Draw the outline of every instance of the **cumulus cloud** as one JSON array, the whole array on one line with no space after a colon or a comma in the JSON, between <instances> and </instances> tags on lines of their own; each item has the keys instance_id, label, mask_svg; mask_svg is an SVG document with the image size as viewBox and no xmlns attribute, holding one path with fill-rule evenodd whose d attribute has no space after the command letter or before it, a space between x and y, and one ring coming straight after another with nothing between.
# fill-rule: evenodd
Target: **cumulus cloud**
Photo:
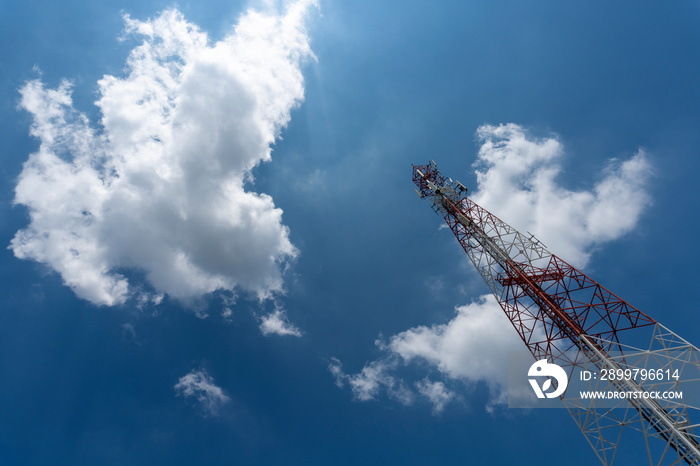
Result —
<instances>
[{"instance_id":1,"label":"cumulus cloud","mask_svg":"<svg viewBox=\"0 0 700 466\"><path fill-rule=\"evenodd\" d=\"M194 370L184 376L179 378L178 383L173 386L177 396L187 398L194 397L207 415L216 415L222 406L229 402L229 397L225 394L221 388L214 384L214 379L203 369L201 370Z\"/></svg>"},{"instance_id":2,"label":"cumulus cloud","mask_svg":"<svg viewBox=\"0 0 700 466\"><path fill-rule=\"evenodd\" d=\"M507 382L506 364L508 352L523 350L523 344L493 295L482 295L477 301L456 308L456 316L446 324L435 324L431 326L418 326L395 335L391 338L386 350L399 357L404 364L419 360L437 368L445 377L458 380L483 381L489 386L493 400L498 403L506 401L501 387L505 387Z\"/></svg>"},{"instance_id":3,"label":"cumulus cloud","mask_svg":"<svg viewBox=\"0 0 700 466\"><path fill-rule=\"evenodd\" d=\"M477 187L471 198L517 229L534 232L554 253L579 266L586 265L595 246L620 237L631 230L650 201L646 188L651 170L643 150L624 161L610 160L601 178L590 191L571 191L559 185L557 181L564 152L561 143L554 137L540 139L532 138L520 125L509 124L497 126L484 125L476 131L481 145L475 165L477 172ZM341 371L340 361L335 360L330 369L336 380L349 383L357 400L364 401L376 398L383 390L404 383L398 375L400 368L411 364L423 365L441 374L443 381L430 382L427 378L415 383L416 389L433 403L434 412L438 413L456 396L443 382L471 383L482 381L489 387L491 395L487 410L506 402L505 388L507 383L507 355L509 351L523 351L525 347L493 295L489 294L480 297L469 304L456 307L456 316L446 323L414 327L390 337L387 344L378 345L383 352L378 359L367 363L360 373L351 376Z\"/></svg>"},{"instance_id":4,"label":"cumulus cloud","mask_svg":"<svg viewBox=\"0 0 700 466\"><path fill-rule=\"evenodd\" d=\"M486 125L479 127L476 134L481 144L476 163L477 188L470 198L519 230L532 232L555 254L578 266L585 266L595 246L620 237L632 229L643 211L650 203L647 186L652 169L642 149L626 161L610 160L601 178L590 191L572 191L558 184L556 179L562 170L561 163L564 153L562 144L554 137L539 139L531 137L523 128L514 123L496 126Z\"/></svg>"},{"instance_id":5,"label":"cumulus cloud","mask_svg":"<svg viewBox=\"0 0 700 466\"><path fill-rule=\"evenodd\" d=\"M301 333L299 329L290 323L286 315L283 310L279 309L261 318L260 328L263 335L269 335L274 334L283 336L288 335L300 337Z\"/></svg>"},{"instance_id":6,"label":"cumulus cloud","mask_svg":"<svg viewBox=\"0 0 700 466\"><path fill-rule=\"evenodd\" d=\"M17 258L39 261L57 272L78 296L99 305L116 305L142 293L126 272L133 270L144 276L157 302L164 293L182 301L194 300L213 291L245 289L263 299L283 289L282 269L299 254L290 241L288 228L282 223L282 212L267 194L250 191L251 168L271 159L271 146L290 119L290 111L304 99L304 86L300 65L312 55L303 19L313 0L301 0L290 4L284 14L246 12L231 33L216 43L172 8L145 22L126 17L126 33L143 41L129 53L125 77L105 76L99 82L99 98L96 103L102 115L100 125L92 125L86 116L73 108L70 83L66 80L52 90L36 79L21 88L21 108L32 114L31 134L40 141L39 151L30 155L19 176L14 201L29 208L30 223L13 237L10 246Z\"/></svg>"}]
</instances>

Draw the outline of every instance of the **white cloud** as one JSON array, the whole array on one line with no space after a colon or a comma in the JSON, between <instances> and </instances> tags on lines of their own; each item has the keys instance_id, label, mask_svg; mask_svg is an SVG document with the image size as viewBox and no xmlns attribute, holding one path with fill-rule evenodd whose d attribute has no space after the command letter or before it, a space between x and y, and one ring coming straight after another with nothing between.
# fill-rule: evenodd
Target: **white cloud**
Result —
<instances>
[{"instance_id":1,"label":"white cloud","mask_svg":"<svg viewBox=\"0 0 700 466\"><path fill-rule=\"evenodd\" d=\"M271 159L271 146L290 119L290 111L304 99L301 63L312 55L304 25L305 13L313 1L302 0L291 4L283 15L246 12L232 33L215 43L174 9L145 22L126 18L126 34L141 36L144 41L130 52L126 77L105 76L99 83L101 126L93 129L87 118L72 107L71 84L65 81L56 89L48 89L38 80L29 82L21 89L21 107L32 114L31 134L40 140L40 149L26 161L15 190L15 202L29 208L30 224L15 235L10 246L17 258L36 260L56 271L78 296L99 305L116 305L142 292L122 274L131 269L143 272L157 302L162 293L183 301L194 300L210 292L241 288L265 298L283 289L282 266L299 255L290 241L288 228L282 223L282 213L270 196L244 189L254 166Z\"/></svg>"},{"instance_id":2,"label":"white cloud","mask_svg":"<svg viewBox=\"0 0 700 466\"><path fill-rule=\"evenodd\" d=\"M446 388L443 382L433 382L426 378L416 383L417 388L420 394L421 394L428 398L433 404L433 412L437 414L441 413L444 409L446 405L450 403L456 396L454 392Z\"/></svg>"},{"instance_id":3,"label":"white cloud","mask_svg":"<svg viewBox=\"0 0 700 466\"><path fill-rule=\"evenodd\" d=\"M283 336L288 335L299 337L301 336L300 330L290 323L284 311L280 309L278 309L273 312L262 317L261 320L260 328L263 335L270 335L274 334Z\"/></svg>"},{"instance_id":4,"label":"white cloud","mask_svg":"<svg viewBox=\"0 0 700 466\"><path fill-rule=\"evenodd\" d=\"M517 124L495 126L481 126L476 133L482 144L476 164L478 186L471 198L517 229L534 232L557 255L580 266L585 265L594 246L621 237L633 228L650 201L646 187L651 172L642 150L624 162L611 161L591 191L571 191L557 184L556 177L561 172L562 144L554 138L534 139ZM492 294L487 294L467 305L456 307L457 315L447 323L415 327L392 336L387 345L379 345L383 352L377 360L368 362L359 374L349 375L340 372L340 361L335 360L330 368L336 380L349 381L356 399L363 401L375 398L383 387L404 383L396 373L400 366L421 362L441 374L444 381L485 382L491 391L491 399L486 408L506 402L507 366L507 352L527 349ZM415 384L419 392L432 400L436 414L452 399L453 393L443 385L423 379Z\"/></svg>"},{"instance_id":5,"label":"white cloud","mask_svg":"<svg viewBox=\"0 0 700 466\"><path fill-rule=\"evenodd\" d=\"M603 178L589 191L573 191L560 186L556 179L561 172L560 162L564 154L562 144L553 137L541 139L532 138L522 127L515 124L497 126L485 125L477 129L477 137L482 143L475 166L477 170L477 188L470 198L519 230L532 232L555 254L578 266L585 266L590 257L591 250L597 245L618 238L631 230L650 201L647 185L652 170L642 149L626 161L611 160L603 173Z\"/></svg>"},{"instance_id":6,"label":"white cloud","mask_svg":"<svg viewBox=\"0 0 700 466\"><path fill-rule=\"evenodd\" d=\"M403 362L423 361L437 368L446 378L475 381L484 381L489 385L493 398L500 401L502 396L501 387L505 387L507 380L507 355L509 351L523 350L522 342L494 297L489 294L480 297L478 301L456 308L457 314L449 323L415 327L391 337L386 350L400 357Z\"/></svg>"},{"instance_id":7,"label":"white cloud","mask_svg":"<svg viewBox=\"0 0 700 466\"><path fill-rule=\"evenodd\" d=\"M177 396L187 398L194 397L207 415L216 415L222 406L229 402L229 397L225 394L221 388L214 384L214 379L203 369L201 370L194 370L184 376L179 378L178 382L174 387Z\"/></svg>"},{"instance_id":8,"label":"white cloud","mask_svg":"<svg viewBox=\"0 0 700 466\"><path fill-rule=\"evenodd\" d=\"M341 388L347 383L350 387L354 397L360 401L366 401L374 399L383 388L388 395L405 405L410 405L414 399L414 394L403 382L390 374L397 368L397 362L395 358L389 357L368 362L359 374L351 375L345 374L342 368L342 363L336 358L332 358L329 364L329 370L336 380L336 385Z\"/></svg>"}]
</instances>

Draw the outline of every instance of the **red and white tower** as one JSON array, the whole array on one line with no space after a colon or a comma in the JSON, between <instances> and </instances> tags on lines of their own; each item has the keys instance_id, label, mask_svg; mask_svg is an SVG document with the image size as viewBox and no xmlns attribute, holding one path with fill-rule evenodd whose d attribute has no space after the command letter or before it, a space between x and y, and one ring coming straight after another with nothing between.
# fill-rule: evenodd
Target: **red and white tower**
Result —
<instances>
[{"instance_id":1,"label":"red and white tower","mask_svg":"<svg viewBox=\"0 0 700 466\"><path fill-rule=\"evenodd\" d=\"M655 399L648 394L672 391L680 392L700 391L700 353L697 348L602 286L582 272L550 252L533 235L524 235L466 197L467 190L462 184L440 174L434 161L425 165L413 165L413 178L418 196L431 200L434 211L442 216L498 301L517 332L536 360L545 359L564 368L570 377L574 370L614 375L592 379L588 382L591 391L638 393L638 397L627 396L611 404L611 400L581 399L578 393L563 393L561 399L603 464L613 465L620 446L644 447L650 465L700 464L700 438L695 432L700 425L700 409L690 406L682 399Z\"/></svg>"}]
</instances>

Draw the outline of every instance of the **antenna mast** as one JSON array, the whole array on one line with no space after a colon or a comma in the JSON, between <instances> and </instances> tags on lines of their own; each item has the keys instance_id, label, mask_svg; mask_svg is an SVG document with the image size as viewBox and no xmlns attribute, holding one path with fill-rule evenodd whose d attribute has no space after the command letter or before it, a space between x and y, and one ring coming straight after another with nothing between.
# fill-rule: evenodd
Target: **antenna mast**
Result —
<instances>
[{"instance_id":1,"label":"antenna mast","mask_svg":"<svg viewBox=\"0 0 700 466\"><path fill-rule=\"evenodd\" d=\"M626 374L625 370L667 370L681 375L651 380L625 376L611 380L595 380L591 389L639 393L686 388L700 381L700 353L697 348L602 286L582 272L547 250L532 234L524 235L466 197L467 190L462 184L441 175L432 159L428 165L413 165L413 179L419 196L431 201L433 210L443 218L496 298L522 340L536 360L546 359L564 368L570 377L575 368L601 373ZM687 405L682 399L622 398L613 407L597 399L582 399L566 392L560 397L603 465L613 465L620 444L641 432L650 465L700 464L700 438L694 431L700 424L700 409Z\"/></svg>"}]
</instances>

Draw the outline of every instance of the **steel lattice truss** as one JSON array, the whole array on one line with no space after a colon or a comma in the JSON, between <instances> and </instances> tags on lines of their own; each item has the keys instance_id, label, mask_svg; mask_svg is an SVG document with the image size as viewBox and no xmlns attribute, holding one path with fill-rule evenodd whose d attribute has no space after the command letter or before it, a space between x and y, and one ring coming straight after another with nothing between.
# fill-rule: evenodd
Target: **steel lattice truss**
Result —
<instances>
[{"instance_id":1,"label":"steel lattice truss","mask_svg":"<svg viewBox=\"0 0 700 466\"><path fill-rule=\"evenodd\" d=\"M700 442L700 436L694 430L699 427L700 408L690 405L684 400L656 400L657 407L666 412L674 427L661 423L659 418L645 407L628 400L619 400L614 405L598 400L584 400L576 396L565 394L562 399L573 418L588 440L603 464L610 465L616 460L617 446L622 439L639 443L640 435L650 464L668 465L698 464L697 456L685 446L679 435L683 435L696 443ZM641 339L649 342L647 347L639 347L617 344L621 351L604 356L617 368L643 370L679 371L677 379L648 380L638 383L646 392L680 390L685 393L700 393L700 353L697 348L659 323L639 330ZM596 379L588 382L589 391L606 391L620 389L615 382ZM595 371L607 363L594 355L582 359L581 369ZM598 337L597 343L602 347L611 345Z\"/></svg>"},{"instance_id":2,"label":"steel lattice truss","mask_svg":"<svg viewBox=\"0 0 700 466\"><path fill-rule=\"evenodd\" d=\"M413 179L420 197L431 199L434 211L442 216L498 301L521 338L537 361L544 358L566 369L570 377L575 368L586 370L678 369L683 376L665 381L606 381L597 380L590 390L652 391L687 388L691 386L700 394L700 366L698 349L623 300L568 263L551 253L531 235L524 235L466 197L466 187L440 174L432 160L430 164L413 166ZM566 393L560 397L603 464L613 465L619 444L641 432L650 465L700 464L700 444L694 430L700 420L700 413L682 400L640 401L623 399L613 406L597 400L583 400Z\"/></svg>"}]
</instances>

